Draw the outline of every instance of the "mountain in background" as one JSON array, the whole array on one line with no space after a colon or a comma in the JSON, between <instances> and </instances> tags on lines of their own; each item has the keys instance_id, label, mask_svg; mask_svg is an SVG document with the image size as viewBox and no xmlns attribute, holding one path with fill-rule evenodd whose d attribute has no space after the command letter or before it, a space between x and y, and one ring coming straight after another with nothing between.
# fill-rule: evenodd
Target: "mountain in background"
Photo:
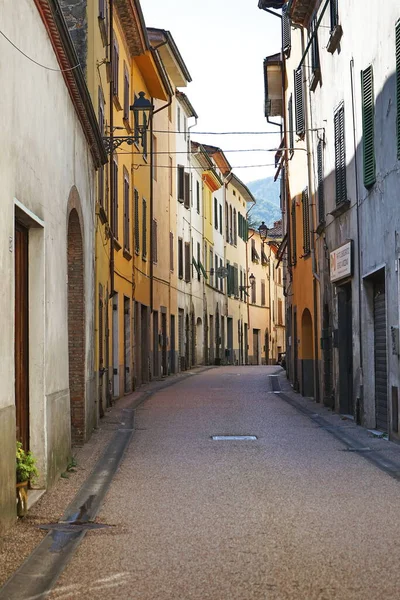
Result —
<instances>
[{"instance_id":1,"label":"mountain in background","mask_svg":"<svg viewBox=\"0 0 400 600\"><path fill-rule=\"evenodd\" d=\"M274 222L281 219L280 200L280 182L279 180L275 182L273 177L266 177L268 178L253 181L247 184L246 185L253 195L257 202L251 210L249 217L249 221L256 226L259 226L263 220L268 227L272 227Z\"/></svg>"}]
</instances>

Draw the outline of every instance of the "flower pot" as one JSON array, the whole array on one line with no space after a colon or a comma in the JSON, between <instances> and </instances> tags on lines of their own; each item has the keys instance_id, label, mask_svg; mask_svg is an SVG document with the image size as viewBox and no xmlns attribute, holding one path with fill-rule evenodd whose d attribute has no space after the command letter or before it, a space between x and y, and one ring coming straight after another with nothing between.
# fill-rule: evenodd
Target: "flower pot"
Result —
<instances>
[{"instance_id":1,"label":"flower pot","mask_svg":"<svg viewBox=\"0 0 400 600\"><path fill-rule=\"evenodd\" d=\"M17 508L17 513L18 517L23 517L27 514L28 506L28 481L24 481L16 484Z\"/></svg>"}]
</instances>

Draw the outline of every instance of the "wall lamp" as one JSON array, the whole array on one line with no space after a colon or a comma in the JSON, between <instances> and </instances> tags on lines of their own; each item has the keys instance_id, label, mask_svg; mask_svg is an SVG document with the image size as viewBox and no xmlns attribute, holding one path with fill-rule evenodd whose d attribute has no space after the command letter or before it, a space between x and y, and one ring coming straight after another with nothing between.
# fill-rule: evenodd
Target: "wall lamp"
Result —
<instances>
[{"instance_id":1,"label":"wall lamp","mask_svg":"<svg viewBox=\"0 0 400 600\"><path fill-rule=\"evenodd\" d=\"M267 237L268 233L268 227L266 226L264 220L261 225L260 225L258 229L260 236L262 242L264 243Z\"/></svg>"},{"instance_id":2,"label":"wall lamp","mask_svg":"<svg viewBox=\"0 0 400 600\"><path fill-rule=\"evenodd\" d=\"M145 92L141 91L135 99L134 103L128 108L133 112L134 118L134 136L121 136L103 137L103 141L107 154L113 152L123 143L130 145L141 141L143 147L146 147L146 139L148 124L151 118L153 110L153 106L151 101L145 97ZM142 119L140 119L140 115L142 115Z\"/></svg>"},{"instance_id":3,"label":"wall lamp","mask_svg":"<svg viewBox=\"0 0 400 600\"><path fill-rule=\"evenodd\" d=\"M242 291L248 296L247 292L246 290L253 287L255 283L255 277L253 273L250 274L249 279L250 285L244 286L246 285L239 286L239 290Z\"/></svg>"}]
</instances>

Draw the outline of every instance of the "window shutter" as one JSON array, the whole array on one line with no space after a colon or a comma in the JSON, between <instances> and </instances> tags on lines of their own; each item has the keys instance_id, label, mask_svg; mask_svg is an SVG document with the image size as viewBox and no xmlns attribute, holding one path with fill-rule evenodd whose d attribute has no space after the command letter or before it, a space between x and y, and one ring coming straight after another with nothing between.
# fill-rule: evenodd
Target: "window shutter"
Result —
<instances>
[{"instance_id":1,"label":"window shutter","mask_svg":"<svg viewBox=\"0 0 400 600\"><path fill-rule=\"evenodd\" d=\"M178 201L183 202L184 202L185 196L184 190L185 186L185 178L184 167L179 165L178 166Z\"/></svg>"},{"instance_id":2,"label":"window shutter","mask_svg":"<svg viewBox=\"0 0 400 600\"><path fill-rule=\"evenodd\" d=\"M145 199L143 199L142 204L142 254L143 258L147 258L147 204Z\"/></svg>"},{"instance_id":3,"label":"window shutter","mask_svg":"<svg viewBox=\"0 0 400 600\"><path fill-rule=\"evenodd\" d=\"M157 257L158 259L157 252L157 221L153 218L152 225L152 243L153 259L153 263L157 263Z\"/></svg>"},{"instance_id":4,"label":"window shutter","mask_svg":"<svg viewBox=\"0 0 400 600\"><path fill-rule=\"evenodd\" d=\"M297 241L296 220L296 203L295 198L292 202L292 212L291 210L292 216L292 262L293 266L295 266L297 262Z\"/></svg>"},{"instance_id":5,"label":"window shutter","mask_svg":"<svg viewBox=\"0 0 400 600\"><path fill-rule=\"evenodd\" d=\"M234 209L233 214L233 241L234 245L237 245L237 216L236 209Z\"/></svg>"},{"instance_id":6,"label":"window shutter","mask_svg":"<svg viewBox=\"0 0 400 600\"><path fill-rule=\"evenodd\" d=\"M265 281L262 281L261 284L261 305L264 306L265 306L266 302L265 285Z\"/></svg>"},{"instance_id":7,"label":"window shutter","mask_svg":"<svg viewBox=\"0 0 400 600\"><path fill-rule=\"evenodd\" d=\"M183 241L180 237L178 240L178 275L179 279L183 279Z\"/></svg>"},{"instance_id":8,"label":"window shutter","mask_svg":"<svg viewBox=\"0 0 400 600\"><path fill-rule=\"evenodd\" d=\"M223 231L222 216L222 206L220 203L219 208L219 231L222 236Z\"/></svg>"},{"instance_id":9,"label":"window shutter","mask_svg":"<svg viewBox=\"0 0 400 600\"><path fill-rule=\"evenodd\" d=\"M397 158L400 159L400 20L396 23L395 36L396 58L396 97L397 119Z\"/></svg>"},{"instance_id":10,"label":"window shutter","mask_svg":"<svg viewBox=\"0 0 400 600\"><path fill-rule=\"evenodd\" d=\"M170 271L173 272L174 270L174 236L172 232L170 232Z\"/></svg>"},{"instance_id":11,"label":"window shutter","mask_svg":"<svg viewBox=\"0 0 400 600\"><path fill-rule=\"evenodd\" d=\"M196 181L196 188L197 206L197 211L200 215L200 186L199 181Z\"/></svg>"},{"instance_id":12,"label":"window shutter","mask_svg":"<svg viewBox=\"0 0 400 600\"><path fill-rule=\"evenodd\" d=\"M135 243L135 250L138 254L140 250L140 245L139 218L139 195L137 190L135 188L134 193L134 221Z\"/></svg>"},{"instance_id":13,"label":"window shutter","mask_svg":"<svg viewBox=\"0 0 400 600\"><path fill-rule=\"evenodd\" d=\"M124 177L124 248L130 252L130 213L129 198L130 194L129 187L129 182L127 178L128 177Z\"/></svg>"},{"instance_id":14,"label":"window shutter","mask_svg":"<svg viewBox=\"0 0 400 600\"><path fill-rule=\"evenodd\" d=\"M335 149L335 172L336 194L336 204L347 201L346 175L346 166L345 143L344 112L344 105L342 104L336 112L334 116Z\"/></svg>"},{"instance_id":15,"label":"window shutter","mask_svg":"<svg viewBox=\"0 0 400 600\"><path fill-rule=\"evenodd\" d=\"M191 270L190 249L190 244L189 242L185 242L185 280L186 282L190 282L191 278Z\"/></svg>"},{"instance_id":16,"label":"window shutter","mask_svg":"<svg viewBox=\"0 0 400 600\"><path fill-rule=\"evenodd\" d=\"M214 226L217 231L218 229L218 206L217 199L218 198L214 197Z\"/></svg>"},{"instance_id":17,"label":"window shutter","mask_svg":"<svg viewBox=\"0 0 400 600\"><path fill-rule=\"evenodd\" d=\"M118 239L118 166L114 160L113 165L113 169L114 173L113 178L113 191L114 189L113 198L113 208L112 215L113 219L112 226L113 234L116 239Z\"/></svg>"},{"instance_id":18,"label":"window shutter","mask_svg":"<svg viewBox=\"0 0 400 600\"><path fill-rule=\"evenodd\" d=\"M373 70L372 65L361 72L362 102L363 141L363 161L364 183L365 187L369 188L376 182L376 177L374 143L374 98L373 75Z\"/></svg>"},{"instance_id":19,"label":"window shutter","mask_svg":"<svg viewBox=\"0 0 400 600\"><path fill-rule=\"evenodd\" d=\"M338 0L330 0L330 13L331 31L333 31L338 24Z\"/></svg>"},{"instance_id":20,"label":"window shutter","mask_svg":"<svg viewBox=\"0 0 400 600\"><path fill-rule=\"evenodd\" d=\"M321 139L317 146L317 169L318 191L318 217L319 223L323 223L325 220L325 214L324 191L324 184L323 161L323 143Z\"/></svg>"},{"instance_id":21,"label":"window shutter","mask_svg":"<svg viewBox=\"0 0 400 600\"><path fill-rule=\"evenodd\" d=\"M305 131L305 119L304 108L303 85L303 69L301 68L294 71L294 79L295 101L295 111L296 129L296 133L300 136L304 135Z\"/></svg>"},{"instance_id":22,"label":"window shutter","mask_svg":"<svg viewBox=\"0 0 400 600\"><path fill-rule=\"evenodd\" d=\"M129 111L130 101L129 94L130 96L129 87L129 74L128 74L126 66L124 68L124 103L123 118L125 121L129 121Z\"/></svg>"},{"instance_id":23,"label":"window shutter","mask_svg":"<svg viewBox=\"0 0 400 600\"><path fill-rule=\"evenodd\" d=\"M293 155L294 143L294 131L293 110L293 97L291 93L288 104L288 108L289 128L289 145L291 153L291 155Z\"/></svg>"},{"instance_id":24,"label":"window shutter","mask_svg":"<svg viewBox=\"0 0 400 600\"><path fill-rule=\"evenodd\" d=\"M287 14L287 8L286 6L282 8L282 46L283 50L287 57L291 56L290 55L291 43L291 24L289 16Z\"/></svg>"},{"instance_id":25,"label":"window shutter","mask_svg":"<svg viewBox=\"0 0 400 600\"><path fill-rule=\"evenodd\" d=\"M303 243L304 255L308 255L310 252L310 237L309 214L309 201L308 188L305 188L302 193L303 215Z\"/></svg>"},{"instance_id":26,"label":"window shutter","mask_svg":"<svg viewBox=\"0 0 400 600\"><path fill-rule=\"evenodd\" d=\"M185 208L189 209L190 207L190 177L189 173L184 172L184 204Z\"/></svg>"},{"instance_id":27,"label":"window shutter","mask_svg":"<svg viewBox=\"0 0 400 600\"><path fill-rule=\"evenodd\" d=\"M233 271L234 293L235 297L238 297L239 295L239 289L238 272L238 268L236 265L233 267Z\"/></svg>"}]
</instances>

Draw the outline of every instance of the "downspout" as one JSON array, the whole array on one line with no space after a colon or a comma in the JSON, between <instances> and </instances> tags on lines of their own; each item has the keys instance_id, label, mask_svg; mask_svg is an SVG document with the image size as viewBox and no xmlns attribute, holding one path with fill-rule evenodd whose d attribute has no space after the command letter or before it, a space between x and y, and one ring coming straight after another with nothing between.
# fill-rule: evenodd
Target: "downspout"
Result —
<instances>
[{"instance_id":1,"label":"downspout","mask_svg":"<svg viewBox=\"0 0 400 600\"><path fill-rule=\"evenodd\" d=\"M311 110L310 102L307 101L308 97L307 80L305 76L303 78L303 96L305 100L305 117L306 139L307 161L308 184L309 194L309 210L310 232L310 247L312 263L313 289L313 310L314 332L314 393L316 402L320 402L319 383L318 345L318 330L317 326L318 318L317 295L317 284L321 281L317 272L316 254L315 251L315 231L314 214L315 196L313 187L312 170L311 135L309 124L309 110ZM301 31L302 43L304 49L304 27ZM303 52L303 59L306 53L307 52Z\"/></svg>"},{"instance_id":2,"label":"downspout","mask_svg":"<svg viewBox=\"0 0 400 600\"><path fill-rule=\"evenodd\" d=\"M363 352L362 329L362 312L361 308L362 304L362 288L361 265L360 225L359 212L359 192L358 171L357 150L356 129L355 110L354 87L354 58L352 58L350 62L351 89L352 103L353 134L355 165L355 181L357 205L356 214L357 240L358 272L359 281L358 290L358 300L359 306L358 310L359 332L359 343L360 369L359 398L357 398L356 413L356 420L357 424L361 424L361 410L363 403Z\"/></svg>"},{"instance_id":3,"label":"downspout","mask_svg":"<svg viewBox=\"0 0 400 600\"><path fill-rule=\"evenodd\" d=\"M110 229L110 297L111 299L115 293L114 284L114 272L115 268L114 249L114 233L115 225L113 221L115 196L114 198L114 178L113 159L114 155L113 142L114 133L113 118L113 89L114 85L113 74L113 0L109 0L110 17L109 24L110 54L110 89L109 87L110 115L109 119L110 127L110 147L111 149L109 165L110 197L110 221L113 225Z\"/></svg>"}]
</instances>

